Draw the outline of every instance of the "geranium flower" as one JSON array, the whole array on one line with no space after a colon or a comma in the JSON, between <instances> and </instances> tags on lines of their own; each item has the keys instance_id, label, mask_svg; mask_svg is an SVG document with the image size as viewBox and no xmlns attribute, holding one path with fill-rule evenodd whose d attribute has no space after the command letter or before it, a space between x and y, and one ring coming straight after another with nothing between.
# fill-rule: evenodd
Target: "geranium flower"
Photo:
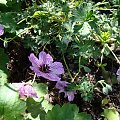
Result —
<instances>
[{"instance_id":1,"label":"geranium flower","mask_svg":"<svg viewBox=\"0 0 120 120\"><path fill-rule=\"evenodd\" d=\"M60 90L64 90L65 88L66 87L67 87L69 83L65 81L60 81L56 83L55 87Z\"/></svg>"},{"instance_id":2,"label":"geranium flower","mask_svg":"<svg viewBox=\"0 0 120 120\"><path fill-rule=\"evenodd\" d=\"M0 23L0 36L4 34L4 28Z\"/></svg>"},{"instance_id":3,"label":"geranium flower","mask_svg":"<svg viewBox=\"0 0 120 120\"><path fill-rule=\"evenodd\" d=\"M58 90L59 88L59 93L62 93L63 91L65 99L67 97L68 97L68 101L73 101L75 96L74 96L76 93L76 91L67 91L66 89L69 84L68 82L64 81L58 81L55 86Z\"/></svg>"},{"instance_id":4,"label":"geranium flower","mask_svg":"<svg viewBox=\"0 0 120 120\"><path fill-rule=\"evenodd\" d=\"M37 94L33 88L32 85L25 83L14 83L14 84L17 88L18 91L21 98L24 97L36 97L37 99Z\"/></svg>"},{"instance_id":5,"label":"geranium flower","mask_svg":"<svg viewBox=\"0 0 120 120\"><path fill-rule=\"evenodd\" d=\"M117 80L120 81L120 66L116 73L117 76Z\"/></svg>"},{"instance_id":6,"label":"geranium flower","mask_svg":"<svg viewBox=\"0 0 120 120\"><path fill-rule=\"evenodd\" d=\"M30 66L30 69L34 71L38 77L42 77L49 80L54 81L60 81L61 77L60 79L60 75L64 73L64 69L62 63L60 62L53 62L53 59L51 55L49 54L47 54L43 51L39 53L39 57L38 58L32 53L30 54L29 59L32 64L32 66Z\"/></svg>"}]
</instances>

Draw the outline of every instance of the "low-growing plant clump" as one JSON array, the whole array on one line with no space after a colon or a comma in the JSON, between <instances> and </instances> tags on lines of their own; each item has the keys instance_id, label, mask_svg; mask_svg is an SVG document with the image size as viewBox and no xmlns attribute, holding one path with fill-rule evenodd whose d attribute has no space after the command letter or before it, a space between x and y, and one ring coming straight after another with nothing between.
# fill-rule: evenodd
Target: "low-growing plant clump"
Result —
<instances>
[{"instance_id":1,"label":"low-growing plant clump","mask_svg":"<svg viewBox=\"0 0 120 120\"><path fill-rule=\"evenodd\" d=\"M0 120L119 120L120 118L120 44L120 1L118 0L60 0L1 0L0 3Z\"/></svg>"}]
</instances>

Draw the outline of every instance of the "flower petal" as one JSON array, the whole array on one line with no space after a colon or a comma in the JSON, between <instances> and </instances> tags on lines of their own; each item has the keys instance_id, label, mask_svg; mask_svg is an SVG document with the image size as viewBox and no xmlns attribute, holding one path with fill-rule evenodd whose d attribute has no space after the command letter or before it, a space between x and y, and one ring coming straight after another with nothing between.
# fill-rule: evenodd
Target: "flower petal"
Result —
<instances>
[{"instance_id":1,"label":"flower petal","mask_svg":"<svg viewBox=\"0 0 120 120\"><path fill-rule=\"evenodd\" d=\"M39 75L44 78L52 81L60 81L61 78L56 75L57 74L45 73L41 72Z\"/></svg>"},{"instance_id":2,"label":"flower petal","mask_svg":"<svg viewBox=\"0 0 120 120\"><path fill-rule=\"evenodd\" d=\"M116 73L118 75L120 75L120 66Z\"/></svg>"},{"instance_id":3,"label":"flower petal","mask_svg":"<svg viewBox=\"0 0 120 120\"><path fill-rule=\"evenodd\" d=\"M55 86L57 89L62 90L66 87L67 87L67 86L69 83L65 81L58 81Z\"/></svg>"},{"instance_id":4,"label":"flower petal","mask_svg":"<svg viewBox=\"0 0 120 120\"><path fill-rule=\"evenodd\" d=\"M45 73L39 70L38 68L34 67L31 66L30 69L34 71L38 77L42 77L49 80L54 81L60 81L61 78L59 77L55 74L49 73Z\"/></svg>"},{"instance_id":5,"label":"flower petal","mask_svg":"<svg viewBox=\"0 0 120 120\"><path fill-rule=\"evenodd\" d=\"M117 75L117 79L120 83L120 74L118 77Z\"/></svg>"},{"instance_id":6,"label":"flower petal","mask_svg":"<svg viewBox=\"0 0 120 120\"><path fill-rule=\"evenodd\" d=\"M51 57L49 54L47 54L43 51L39 53L39 60L41 65L48 64L52 63L53 61L52 55Z\"/></svg>"},{"instance_id":7,"label":"flower petal","mask_svg":"<svg viewBox=\"0 0 120 120\"><path fill-rule=\"evenodd\" d=\"M40 67L40 65L41 65L39 60L38 59L34 54L35 53L31 53L29 57L28 57L30 61L32 64L32 66L36 67Z\"/></svg>"},{"instance_id":8,"label":"flower petal","mask_svg":"<svg viewBox=\"0 0 120 120\"><path fill-rule=\"evenodd\" d=\"M38 77L42 76L43 72L39 70L39 68L31 66L30 65L30 69L34 71L34 74L35 72Z\"/></svg>"},{"instance_id":9,"label":"flower petal","mask_svg":"<svg viewBox=\"0 0 120 120\"><path fill-rule=\"evenodd\" d=\"M39 60L41 65L44 65L46 60L46 53L43 51L39 53Z\"/></svg>"},{"instance_id":10,"label":"flower petal","mask_svg":"<svg viewBox=\"0 0 120 120\"><path fill-rule=\"evenodd\" d=\"M54 73L60 75L58 74L63 74L64 73L64 69L62 63L60 62L55 62L51 64L50 63L50 67L49 70Z\"/></svg>"},{"instance_id":11,"label":"flower petal","mask_svg":"<svg viewBox=\"0 0 120 120\"><path fill-rule=\"evenodd\" d=\"M64 96L65 98L68 97L68 101L73 101L74 99L74 94L76 94L76 91L64 91L65 95Z\"/></svg>"},{"instance_id":12,"label":"flower petal","mask_svg":"<svg viewBox=\"0 0 120 120\"><path fill-rule=\"evenodd\" d=\"M51 64L53 61L53 59L51 55L49 54L47 54L46 57L46 62L45 60L46 63L44 64Z\"/></svg>"},{"instance_id":13,"label":"flower petal","mask_svg":"<svg viewBox=\"0 0 120 120\"><path fill-rule=\"evenodd\" d=\"M24 86L25 91L25 95L29 97L37 97L37 94L31 85L27 84Z\"/></svg>"},{"instance_id":14,"label":"flower petal","mask_svg":"<svg viewBox=\"0 0 120 120\"><path fill-rule=\"evenodd\" d=\"M73 101L75 96L74 97L75 92L73 91L69 92L67 92L68 100L69 101Z\"/></svg>"},{"instance_id":15,"label":"flower petal","mask_svg":"<svg viewBox=\"0 0 120 120\"><path fill-rule=\"evenodd\" d=\"M31 85L26 83L13 83L17 88L17 89L19 93L20 97L25 97L23 96L28 97L37 97L37 94Z\"/></svg>"},{"instance_id":16,"label":"flower petal","mask_svg":"<svg viewBox=\"0 0 120 120\"><path fill-rule=\"evenodd\" d=\"M4 34L4 28L1 24L0 27L0 36Z\"/></svg>"}]
</instances>

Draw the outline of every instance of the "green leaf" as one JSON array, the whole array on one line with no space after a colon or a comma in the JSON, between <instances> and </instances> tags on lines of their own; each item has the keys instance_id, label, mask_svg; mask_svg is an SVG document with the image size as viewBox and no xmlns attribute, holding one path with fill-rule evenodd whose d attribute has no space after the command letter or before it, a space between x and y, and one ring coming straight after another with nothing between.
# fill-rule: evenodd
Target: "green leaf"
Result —
<instances>
[{"instance_id":1,"label":"green leaf","mask_svg":"<svg viewBox=\"0 0 120 120\"><path fill-rule=\"evenodd\" d=\"M55 105L51 111L48 111L47 116L46 114L46 119L44 120L75 120L75 117L78 113L78 107L74 104L66 103L68 104L64 104L61 108L59 105Z\"/></svg>"},{"instance_id":2,"label":"green leaf","mask_svg":"<svg viewBox=\"0 0 120 120\"><path fill-rule=\"evenodd\" d=\"M109 99L105 98L104 98L101 103L103 106L104 106L109 103Z\"/></svg>"},{"instance_id":3,"label":"green leaf","mask_svg":"<svg viewBox=\"0 0 120 120\"><path fill-rule=\"evenodd\" d=\"M108 93L108 89L105 87L103 87L102 90L103 93L107 95Z\"/></svg>"},{"instance_id":4,"label":"green leaf","mask_svg":"<svg viewBox=\"0 0 120 120\"><path fill-rule=\"evenodd\" d=\"M84 3L79 5L81 6L75 7L77 8L73 10L74 21L75 20L77 22L83 22L87 20L91 19L92 15L91 10L93 6L91 3L89 3L85 2L87 3L83 2Z\"/></svg>"},{"instance_id":5,"label":"green leaf","mask_svg":"<svg viewBox=\"0 0 120 120\"><path fill-rule=\"evenodd\" d=\"M16 16L18 16L18 14L14 12L8 12L4 13L0 13L0 21L3 26L4 24L5 32L14 33L16 32L17 26Z\"/></svg>"},{"instance_id":6,"label":"green leaf","mask_svg":"<svg viewBox=\"0 0 120 120\"><path fill-rule=\"evenodd\" d=\"M39 117L39 120L45 120L45 115L46 113L41 105L41 102L37 102L33 100L35 99L29 98L28 98L26 102L27 102L27 109L28 113L30 113L28 117L34 120L34 119L38 119Z\"/></svg>"},{"instance_id":7,"label":"green leaf","mask_svg":"<svg viewBox=\"0 0 120 120\"><path fill-rule=\"evenodd\" d=\"M38 96L40 97L44 97L48 92L48 88L46 84L42 83L37 83L39 84L35 83L34 82L33 87L37 93Z\"/></svg>"},{"instance_id":8,"label":"green leaf","mask_svg":"<svg viewBox=\"0 0 120 120\"><path fill-rule=\"evenodd\" d=\"M23 101L19 99L19 95L14 89L13 85L11 84L7 84L3 86L0 86L0 117L4 119L5 120L23 120L23 114L25 111L26 107L26 103Z\"/></svg>"},{"instance_id":9,"label":"green leaf","mask_svg":"<svg viewBox=\"0 0 120 120\"><path fill-rule=\"evenodd\" d=\"M91 72L91 69L89 67L82 65L79 66L82 67L83 67L86 73L87 71L87 73Z\"/></svg>"},{"instance_id":10,"label":"green leaf","mask_svg":"<svg viewBox=\"0 0 120 120\"><path fill-rule=\"evenodd\" d=\"M3 48L0 48L0 69L2 69L5 73L7 71L6 66L9 60L8 55L5 53Z\"/></svg>"},{"instance_id":11,"label":"green leaf","mask_svg":"<svg viewBox=\"0 0 120 120\"><path fill-rule=\"evenodd\" d=\"M73 45L72 47L75 49L74 52L76 49L76 54L77 54L87 59L91 57L95 59L96 58L100 55L100 52L98 51L100 51L98 47L96 46L94 41L90 40L85 40L83 41L76 41Z\"/></svg>"},{"instance_id":12,"label":"green leaf","mask_svg":"<svg viewBox=\"0 0 120 120\"><path fill-rule=\"evenodd\" d=\"M41 104L44 109L44 110L46 113L53 108L53 105L48 102L47 100L43 100Z\"/></svg>"},{"instance_id":13,"label":"green leaf","mask_svg":"<svg viewBox=\"0 0 120 120\"><path fill-rule=\"evenodd\" d=\"M72 23L72 21L67 22L69 23L65 23L62 25L66 28L68 33L73 33L74 32L74 28L75 22Z\"/></svg>"},{"instance_id":14,"label":"green leaf","mask_svg":"<svg viewBox=\"0 0 120 120\"><path fill-rule=\"evenodd\" d=\"M44 120L92 120L92 119L91 115L88 114L84 112L78 113L79 110L78 107L74 104L67 103L65 104L61 107L59 105L55 105L51 111L48 111L47 116L46 114L46 119Z\"/></svg>"},{"instance_id":15,"label":"green leaf","mask_svg":"<svg viewBox=\"0 0 120 120\"><path fill-rule=\"evenodd\" d=\"M7 83L8 79L7 81L7 77L8 77L6 73L3 72L5 71L0 70L0 85L5 85L3 84Z\"/></svg>"},{"instance_id":16,"label":"green leaf","mask_svg":"<svg viewBox=\"0 0 120 120\"><path fill-rule=\"evenodd\" d=\"M2 4L6 5L7 1L5 0L0 0L0 4Z\"/></svg>"},{"instance_id":17,"label":"green leaf","mask_svg":"<svg viewBox=\"0 0 120 120\"><path fill-rule=\"evenodd\" d=\"M47 111L52 109L53 105L52 107L52 104L51 104L46 100L44 98L47 93L48 95L48 86L46 84L42 83L37 83L39 84L35 83L34 83L33 87L35 90L37 94L40 99L35 99L34 97L34 100L38 102L42 101L41 104L41 105L44 109L45 112L47 112ZM43 101L43 99L44 99L44 100Z\"/></svg>"},{"instance_id":18,"label":"green leaf","mask_svg":"<svg viewBox=\"0 0 120 120\"><path fill-rule=\"evenodd\" d=\"M79 31L80 35L85 36L89 35L90 33L91 27L88 22L84 22L83 26L82 27Z\"/></svg>"},{"instance_id":19,"label":"green leaf","mask_svg":"<svg viewBox=\"0 0 120 120\"><path fill-rule=\"evenodd\" d=\"M104 52L104 53L107 57L110 53L110 49L109 51L108 47L104 46L105 47Z\"/></svg>"},{"instance_id":20,"label":"green leaf","mask_svg":"<svg viewBox=\"0 0 120 120\"><path fill-rule=\"evenodd\" d=\"M114 109L116 108L110 108L108 109L104 109L104 110L103 114L105 118L103 119L106 120L119 120L119 113Z\"/></svg>"},{"instance_id":21,"label":"green leaf","mask_svg":"<svg viewBox=\"0 0 120 120\"><path fill-rule=\"evenodd\" d=\"M66 50L68 45L66 44L64 40L65 40L63 37L63 41L59 41L55 42L57 43L56 47L57 46L59 52L64 53ZM69 40L65 41L69 43Z\"/></svg>"},{"instance_id":22,"label":"green leaf","mask_svg":"<svg viewBox=\"0 0 120 120\"><path fill-rule=\"evenodd\" d=\"M108 84L106 82L105 85L102 89L102 92L107 95L109 91L112 91L112 87Z\"/></svg>"},{"instance_id":23,"label":"green leaf","mask_svg":"<svg viewBox=\"0 0 120 120\"><path fill-rule=\"evenodd\" d=\"M110 91L112 91L112 87L108 84L106 84L107 89Z\"/></svg>"},{"instance_id":24,"label":"green leaf","mask_svg":"<svg viewBox=\"0 0 120 120\"><path fill-rule=\"evenodd\" d=\"M7 9L10 11L16 11L14 12L18 11L21 11L22 10L21 5L22 1L20 0L7 0L7 4L5 4L9 7Z\"/></svg>"},{"instance_id":25,"label":"green leaf","mask_svg":"<svg viewBox=\"0 0 120 120\"><path fill-rule=\"evenodd\" d=\"M92 116L91 115L84 112L79 113L76 117L75 120L92 120Z\"/></svg>"}]
</instances>

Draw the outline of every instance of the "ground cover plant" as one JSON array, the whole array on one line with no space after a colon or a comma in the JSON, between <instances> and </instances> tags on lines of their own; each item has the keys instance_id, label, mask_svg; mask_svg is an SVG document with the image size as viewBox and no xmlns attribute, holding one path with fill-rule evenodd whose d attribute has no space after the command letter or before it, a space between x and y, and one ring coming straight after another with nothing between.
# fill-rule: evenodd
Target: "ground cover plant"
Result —
<instances>
[{"instance_id":1,"label":"ground cover plant","mask_svg":"<svg viewBox=\"0 0 120 120\"><path fill-rule=\"evenodd\" d=\"M120 0L41 0L0 0L0 120L119 120L120 118L120 45Z\"/></svg>"}]
</instances>

